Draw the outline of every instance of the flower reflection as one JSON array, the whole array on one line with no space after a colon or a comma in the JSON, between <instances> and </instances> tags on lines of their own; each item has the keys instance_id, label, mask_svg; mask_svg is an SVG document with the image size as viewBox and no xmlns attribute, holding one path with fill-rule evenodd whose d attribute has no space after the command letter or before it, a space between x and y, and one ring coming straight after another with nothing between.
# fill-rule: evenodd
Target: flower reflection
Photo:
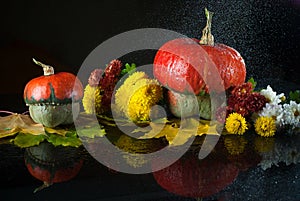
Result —
<instances>
[{"instance_id":1,"label":"flower reflection","mask_svg":"<svg viewBox=\"0 0 300 201\"><path fill-rule=\"evenodd\" d=\"M245 147L247 143L247 140L242 136L226 136L224 140L224 143L227 150L230 155L238 155L244 152L245 151Z\"/></svg>"},{"instance_id":2,"label":"flower reflection","mask_svg":"<svg viewBox=\"0 0 300 201\"><path fill-rule=\"evenodd\" d=\"M263 170L270 168L274 165L279 167L279 164L283 164L287 165L296 164L300 162L300 135L296 135L287 138L286 136L282 136L275 138L273 144L272 148L267 151L260 153L262 157L262 159L260 163L259 164Z\"/></svg>"},{"instance_id":3,"label":"flower reflection","mask_svg":"<svg viewBox=\"0 0 300 201\"><path fill-rule=\"evenodd\" d=\"M251 141L245 137L243 136L235 136L229 135L231 136L226 136L224 139L224 145L226 149L228 152L228 159L238 167L240 171L245 171L252 167L256 166L261 160L261 156L255 151L251 145Z\"/></svg>"},{"instance_id":4,"label":"flower reflection","mask_svg":"<svg viewBox=\"0 0 300 201\"><path fill-rule=\"evenodd\" d=\"M259 153L265 153L271 151L274 147L275 138L267 138L259 136L256 136L254 140L254 149Z\"/></svg>"}]
</instances>

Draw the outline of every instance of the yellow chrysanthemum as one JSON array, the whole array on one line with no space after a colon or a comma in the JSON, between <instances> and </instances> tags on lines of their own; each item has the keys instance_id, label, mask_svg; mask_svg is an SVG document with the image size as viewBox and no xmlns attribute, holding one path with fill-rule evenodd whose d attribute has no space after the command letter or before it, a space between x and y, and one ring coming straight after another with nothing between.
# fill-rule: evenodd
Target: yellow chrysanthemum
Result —
<instances>
[{"instance_id":1,"label":"yellow chrysanthemum","mask_svg":"<svg viewBox=\"0 0 300 201\"><path fill-rule=\"evenodd\" d=\"M124 82L116 92L115 97L115 103L118 110L124 113L126 113L128 104L132 93L132 90L138 80L148 78L148 76L143 72L135 72L127 78Z\"/></svg>"},{"instance_id":2,"label":"yellow chrysanthemum","mask_svg":"<svg viewBox=\"0 0 300 201\"><path fill-rule=\"evenodd\" d=\"M241 114L237 113L231 113L226 119L225 126L226 130L231 134L237 134L241 135L244 134L247 129L248 129L246 120L245 119Z\"/></svg>"},{"instance_id":3,"label":"yellow chrysanthemum","mask_svg":"<svg viewBox=\"0 0 300 201\"><path fill-rule=\"evenodd\" d=\"M84 94L82 101L83 107L86 113L89 114L100 114L103 112L103 108L101 108L101 99L102 97L100 93L101 91L100 87L92 87L89 85L88 85L85 87Z\"/></svg>"},{"instance_id":4,"label":"yellow chrysanthemum","mask_svg":"<svg viewBox=\"0 0 300 201\"><path fill-rule=\"evenodd\" d=\"M126 79L124 83L117 91L115 97L115 102L118 109L123 112L125 116L133 121L144 121L149 120L151 107L155 105L162 97L162 92L163 94L162 88L159 84L157 80L147 78L147 75L143 72L136 72Z\"/></svg>"},{"instance_id":5,"label":"yellow chrysanthemum","mask_svg":"<svg viewBox=\"0 0 300 201\"><path fill-rule=\"evenodd\" d=\"M272 117L267 117L261 116L257 118L254 125L256 133L261 136L266 137L270 137L275 135L276 130L276 126L275 121Z\"/></svg>"},{"instance_id":6,"label":"yellow chrysanthemum","mask_svg":"<svg viewBox=\"0 0 300 201\"><path fill-rule=\"evenodd\" d=\"M130 98L129 105L128 103L127 115L131 120L136 121L144 121L149 120L151 107L155 105L162 97L162 89L158 82L156 80L148 79L140 79L135 85L140 87L139 88L135 90L133 95Z\"/></svg>"},{"instance_id":7,"label":"yellow chrysanthemum","mask_svg":"<svg viewBox=\"0 0 300 201\"><path fill-rule=\"evenodd\" d=\"M246 144L247 144L247 140L242 136L226 136L224 142L225 146L227 150L230 155L238 155L244 152Z\"/></svg>"}]
</instances>

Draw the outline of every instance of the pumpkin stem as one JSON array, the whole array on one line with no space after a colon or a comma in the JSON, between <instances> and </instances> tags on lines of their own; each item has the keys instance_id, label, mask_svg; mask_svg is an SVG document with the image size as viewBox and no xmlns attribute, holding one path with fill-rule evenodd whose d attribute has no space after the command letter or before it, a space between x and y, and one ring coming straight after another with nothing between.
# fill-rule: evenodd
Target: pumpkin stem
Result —
<instances>
[{"instance_id":1,"label":"pumpkin stem","mask_svg":"<svg viewBox=\"0 0 300 201\"><path fill-rule=\"evenodd\" d=\"M44 182L43 185L42 185L39 187L35 189L33 193L35 193L44 189L52 185L51 183Z\"/></svg>"},{"instance_id":2,"label":"pumpkin stem","mask_svg":"<svg viewBox=\"0 0 300 201\"><path fill-rule=\"evenodd\" d=\"M201 39L199 43L202 45L212 45L213 47L214 43L214 38L212 34L211 33L211 28L213 12L208 11L206 7L205 9L205 13L207 20L205 28L202 31L202 35Z\"/></svg>"},{"instance_id":3,"label":"pumpkin stem","mask_svg":"<svg viewBox=\"0 0 300 201\"><path fill-rule=\"evenodd\" d=\"M42 67L43 67L44 74L45 76L49 75L53 75L54 73L54 69L53 67L42 63L38 61L33 58L32 57L33 62L38 65Z\"/></svg>"}]
</instances>

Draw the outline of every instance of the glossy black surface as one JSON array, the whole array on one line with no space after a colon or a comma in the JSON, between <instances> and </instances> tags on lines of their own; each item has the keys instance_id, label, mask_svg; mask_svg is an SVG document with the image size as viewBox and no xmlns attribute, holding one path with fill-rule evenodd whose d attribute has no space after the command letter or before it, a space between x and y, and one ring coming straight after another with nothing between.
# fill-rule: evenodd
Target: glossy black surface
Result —
<instances>
[{"instance_id":1,"label":"glossy black surface","mask_svg":"<svg viewBox=\"0 0 300 201\"><path fill-rule=\"evenodd\" d=\"M257 1L221 0L217 1L175 0L154 1L147 0L109 1L54 1L48 2L31 0L27 1L16 1L1 2L0 15L1 28L0 39L1 66L0 73L0 110L7 110L20 113L27 110L22 98L23 89L26 83L34 77L41 75L40 69L35 68L31 62L32 57L37 56L43 60L55 64L60 64L57 71L68 71L76 73L84 60L91 51L105 40L115 35L132 29L153 27L169 29L191 37L200 37L202 28L205 24L204 6L215 13L213 21L213 31L216 41L226 44L238 50L244 58L247 66L247 78L253 77L258 83L258 89L270 84L275 91L287 93L291 90L299 89L300 84L298 67L299 63L299 15L300 3L296 0L261 0ZM83 166L76 178L64 183L58 183L35 194L33 190L42 184L29 174L24 162L24 150L7 143L0 139L0 200L135 200L144 201L195 200L195 198L187 198L172 194L158 185L152 174L138 175L131 175L115 172L100 164L84 151L81 154L85 161ZM226 187L222 191L202 200L211 201L215 200L230 201L234 200L291 201L299 201L300 196L299 136L277 138L279 148L263 156L278 163L265 170L260 166L256 164L245 171L241 171L232 184ZM134 62L138 64L151 63L154 54L131 55L126 58L127 62ZM292 157L297 158L292 164L286 165L286 160Z\"/></svg>"},{"instance_id":2,"label":"glossy black surface","mask_svg":"<svg viewBox=\"0 0 300 201\"><path fill-rule=\"evenodd\" d=\"M76 151L77 157L67 148L59 147L60 154L70 160L70 157L84 159L84 164L77 176L67 182L57 183L34 194L34 189L40 186L42 182L32 177L25 166L24 157L24 150L9 144L0 144L1 157L0 168L1 197L7 200L106 200L194 200L201 195L205 195L204 200L221 200L225 201L242 200L281 200L296 201L300 199L300 174L299 135L289 136L280 136L276 138L263 138L249 134L243 137L235 136L226 136L221 138L212 153L206 158L201 161L196 157L203 138L197 139L189 152L174 164L163 170L154 173L138 175L117 172L102 165L94 159L81 147ZM234 146L236 142L241 140L247 142L246 146L238 148ZM229 146L229 142L233 142L233 147ZM202 182L208 184L201 187ZM57 160L63 157L58 155ZM180 185L184 182L184 187Z\"/></svg>"}]
</instances>

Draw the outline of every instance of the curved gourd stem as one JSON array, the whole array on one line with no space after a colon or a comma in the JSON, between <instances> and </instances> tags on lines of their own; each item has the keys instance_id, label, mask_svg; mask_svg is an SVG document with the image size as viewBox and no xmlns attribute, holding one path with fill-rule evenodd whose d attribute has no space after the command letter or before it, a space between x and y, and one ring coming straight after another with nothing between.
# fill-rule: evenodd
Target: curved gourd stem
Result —
<instances>
[{"instance_id":1,"label":"curved gourd stem","mask_svg":"<svg viewBox=\"0 0 300 201\"><path fill-rule=\"evenodd\" d=\"M53 184L51 183L44 182L43 185L42 185L34 190L34 193L36 193L46 188L47 188Z\"/></svg>"},{"instance_id":2,"label":"curved gourd stem","mask_svg":"<svg viewBox=\"0 0 300 201\"><path fill-rule=\"evenodd\" d=\"M44 74L45 76L49 75L53 75L54 73L54 69L53 67L42 63L43 62L38 61L33 58L32 57L33 62L38 65L42 67L43 67Z\"/></svg>"},{"instance_id":3,"label":"curved gourd stem","mask_svg":"<svg viewBox=\"0 0 300 201\"><path fill-rule=\"evenodd\" d=\"M199 43L202 45L212 45L213 47L214 43L214 38L211 32L211 28L213 12L208 11L206 7L205 9L205 13L207 20L206 25L202 32L202 36Z\"/></svg>"}]
</instances>

